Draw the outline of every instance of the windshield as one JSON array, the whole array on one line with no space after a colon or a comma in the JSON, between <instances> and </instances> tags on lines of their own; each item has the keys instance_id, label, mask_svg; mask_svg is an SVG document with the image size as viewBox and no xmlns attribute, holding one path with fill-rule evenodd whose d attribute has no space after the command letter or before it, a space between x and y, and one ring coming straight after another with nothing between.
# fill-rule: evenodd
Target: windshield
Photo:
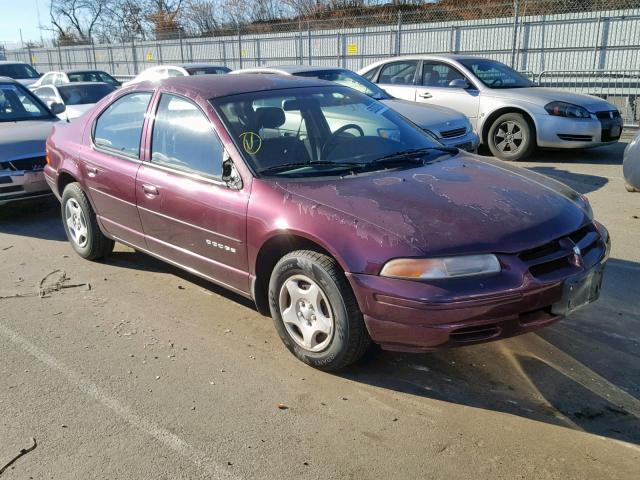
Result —
<instances>
[{"instance_id":1,"label":"windshield","mask_svg":"<svg viewBox=\"0 0 640 480\"><path fill-rule=\"evenodd\" d=\"M218 74L222 74L229 73L230 69L223 67L194 67L186 69L190 75L205 75Z\"/></svg>"},{"instance_id":2,"label":"windshield","mask_svg":"<svg viewBox=\"0 0 640 480\"><path fill-rule=\"evenodd\" d=\"M450 151L443 152L442 145L386 106L352 89L337 86L302 88L256 92L211 100L247 162L258 175L301 176L337 175L389 168L409 167L430 157L451 155Z\"/></svg>"},{"instance_id":3,"label":"windshield","mask_svg":"<svg viewBox=\"0 0 640 480\"><path fill-rule=\"evenodd\" d=\"M99 71L86 71L84 72L75 72L67 74L70 82L103 82L111 85L118 86L121 84L117 80L110 75L105 72Z\"/></svg>"},{"instance_id":4,"label":"windshield","mask_svg":"<svg viewBox=\"0 0 640 480\"><path fill-rule=\"evenodd\" d=\"M16 85L8 84L0 84L0 122L10 122L29 120L50 119L51 115L30 92Z\"/></svg>"},{"instance_id":5,"label":"windshield","mask_svg":"<svg viewBox=\"0 0 640 480\"><path fill-rule=\"evenodd\" d=\"M504 64L493 60L483 59L465 59L460 61L465 67L472 71L481 82L488 87L495 89L522 88L533 87L535 84L511 68Z\"/></svg>"},{"instance_id":6,"label":"windshield","mask_svg":"<svg viewBox=\"0 0 640 480\"><path fill-rule=\"evenodd\" d=\"M315 78L332 82L355 89L377 100L387 99L392 98L383 89L359 75L348 70L337 70L332 70L300 72L295 74L297 76Z\"/></svg>"},{"instance_id":7,"label":"windshield","mask_svg":"<svg viewBox=\"0 0 640 480\"><path fill-rule=\"evenodd\" d=\"M110 93L116 90L114 86L102 83L97 83L93 84L79 85L70 84L58 86L59 94L66 105L73 105L94 104Z\"/></svg>"},{"instance_id":8,"label":"windshield","mask_svg":"<svg viewBox=\"0 0 640 480\"><path fill-rule=\"evenodd\" d=\"M40 77L40 76L36 70L30 66L26 64L0 64L0 76L10 77L16 79L36 79Z\"/></svg>"}]
</instances>

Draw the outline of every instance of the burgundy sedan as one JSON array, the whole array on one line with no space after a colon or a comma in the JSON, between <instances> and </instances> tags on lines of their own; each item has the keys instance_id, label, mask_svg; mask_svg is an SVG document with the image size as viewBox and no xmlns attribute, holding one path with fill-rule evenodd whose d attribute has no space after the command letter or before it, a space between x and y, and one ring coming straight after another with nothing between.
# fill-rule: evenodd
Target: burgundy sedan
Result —
<instances>
[{"instance_id":1,"label":"burgundy sedan","mask_svg":"<svg viewBox=\"0 0 640 480\"><path fill-rule=\"evenodd\" d=\"M110 254L115 240L161 259L254 300L259 311L270 314L285 345L301 360L320 369L335 370L358 360L373 341L390 350L425 351L509 337L544 327L597 298L610 245L607 230L594 220L586 198L554 180L506 164L444 147L388 107L354 90L322 81L273 75L174 77L158 83L142 83L114 92L74 124L58 124L48 142L46 180L61 201L64 226L72 246L79 255L92 261Z\"/></svg>"}]
</instances>

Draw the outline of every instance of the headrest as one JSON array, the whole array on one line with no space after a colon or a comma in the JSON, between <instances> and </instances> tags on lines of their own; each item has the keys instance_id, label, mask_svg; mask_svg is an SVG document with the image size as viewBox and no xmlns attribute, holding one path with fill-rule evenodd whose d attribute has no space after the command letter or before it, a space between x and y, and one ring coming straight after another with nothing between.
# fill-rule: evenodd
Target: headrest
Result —
<instances>
[{"instance_id":1,"label":"headrest","mask_svg":"<svg viewBox=\"0 0 640 480\"><path fill-rule=\"evenodd\" d=\"M256 111L257 122L260 128L277 128L281 126L285 123L285 114L282 108L274 107L260 107Z\"/></svg>"}]
</instances>

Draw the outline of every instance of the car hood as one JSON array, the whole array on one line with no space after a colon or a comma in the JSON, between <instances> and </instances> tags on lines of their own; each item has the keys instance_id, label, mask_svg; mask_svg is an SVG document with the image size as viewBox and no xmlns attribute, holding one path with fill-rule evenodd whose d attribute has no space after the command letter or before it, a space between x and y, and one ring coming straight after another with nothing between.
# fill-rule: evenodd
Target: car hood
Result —
<instances>
[{"instance_id":1,"label":"car hood","mask_svg":"<svg viewBox=\"0 0 640 480\"><path fill-rule=\"evenodd\" d=\"M469 125L468 121L462 113L447 107L432 105L427 105L400 99L389 99L387 100L381 100L381 102L410 120L421 128L429 130L434 133L465 127Z\"/></svg>"},{"instance_id":2,"label":"car hood","mask_svg":"<svg viewBox=\"0 0 640 480\"><path fill-rule=\"evenodd\" d=\"M25 86L31 86L36 83L39 79L17 79L15 80Z\"/></svg>"},{"instance_id":3,"label":"car hood","mask_svg":"<svg viewBox=\"0 0 640 480\"><path fill-rule=\"evenodd\" d=\"M64 120L68 119L69 120L77 118L81 116L85 113L93 108L96 104L82 104L80 105L68 105L63 113L59 114L58 117Z\"/></svg>"},{"instance_id":4,"label":"car hood","mask_svg":"<svg viewBox=\"0 0 640 480\"><path fill-rule=\"evenodd\" d=\"M56 120L51 119L49 120L34 120L14 122L0 122L0 161L8 161L38 156L43 156L45 153L45 143L48 136L51 132Z\"/></svg>"},{"instance_id":5,"label":"car hood","mask_svg":"<svg viewBox=\"0 0 640 480\"><path fill-rule=\"evenodd\" d=\"M485 95L501 98L516 99L528 102L540 104L543 106L552 101L561 101L584 107L591 112L615 110L618 108L606 101L594 96L570 92L557 89L538 87L533 87L529 88L499 89L491 90Z\"/></svg>"},{"instance_id":6,"label":"car hood","mask_svg":"<svg viewBox=\"0 0 640 480\"><path fill-rule=\"evenodd\" d=\"M302 211L313 212L320 205L330 208L342 217L350 216L354 222L365 222L383 231L388 236L395 236L412 246L416 254L435 255L484 253L514 253L541 245L574 231L589 221L588 214L575 203L581 199L578 194L563 184L549 178L517 167L503 166L499 162L461 153L455 157L416 168L390 172L378 172L340 178L278 180L278 185L288 193L287 197L298 203Z\"/></svg>"}]
</instances>

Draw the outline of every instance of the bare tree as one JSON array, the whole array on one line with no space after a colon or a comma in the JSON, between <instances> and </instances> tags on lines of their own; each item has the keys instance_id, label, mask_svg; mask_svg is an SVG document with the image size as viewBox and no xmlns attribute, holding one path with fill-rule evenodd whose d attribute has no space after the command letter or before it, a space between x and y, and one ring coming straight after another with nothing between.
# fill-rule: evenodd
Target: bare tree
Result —
<instances>
[{"instance_id":1,"label":"bare tree","mask_svg":"<svg viewBox=\"0 0 640 480\"><path fill-rule=\"evenodd\" d=\"M92 36L110 0L51 0L50 11L51 23L59 38L73 41L87 43L91 42Z\"/></svg>"},{"instance_id":2,"label":"bare tree","mask_svg":"<svg viewBox=\"0 0 640 480\"><path fill-rule=\"evenodd\" d=\"M199 35L210 34L219 29L224 21L222 13L221 0L187 0L182 9L181 18L185 28L192 33Z\"/></svg>"}]
</instances>

